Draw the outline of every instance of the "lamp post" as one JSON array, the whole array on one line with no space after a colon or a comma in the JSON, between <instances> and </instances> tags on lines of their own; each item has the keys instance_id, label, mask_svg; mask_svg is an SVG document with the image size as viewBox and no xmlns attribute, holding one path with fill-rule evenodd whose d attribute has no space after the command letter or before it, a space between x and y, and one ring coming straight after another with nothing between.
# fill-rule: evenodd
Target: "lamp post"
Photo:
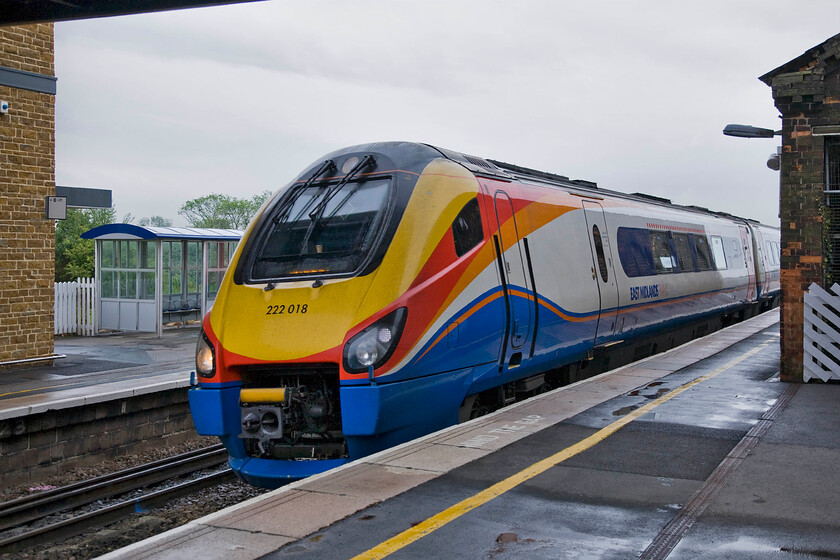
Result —
<instances>
[{"instance_id":1,"label":"lamp post","mask_svg":"<svg viewBox=\"0 0 840 560\"><path fill-rule=\"evenodd\" d=\"M723 130L723 134L729 136L743 138L772 138L775 136L781 136L782 130L776 131L771 129L755 127L750 125L728 124ZM777 152L770 155L766 163L768 168L775 171L780 171L780 166L781 147L778 147Z\"/></svg>"}]
</instances>

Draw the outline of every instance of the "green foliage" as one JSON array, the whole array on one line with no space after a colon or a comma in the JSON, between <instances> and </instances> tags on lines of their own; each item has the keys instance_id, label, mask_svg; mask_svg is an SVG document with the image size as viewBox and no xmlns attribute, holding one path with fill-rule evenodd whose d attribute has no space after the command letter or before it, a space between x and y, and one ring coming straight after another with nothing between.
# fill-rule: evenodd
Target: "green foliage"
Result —
<instances>
[{"instance_id":1,"label":"green foliage","mask_svg":"<svg viewBox=\"0 0 840 560\"><path fill-rule=\"evenodd\" d=\"M58 220L55 233L56 237L55 244L56 265L55 270L55 281L61 282L74 280L78 277L89 278L94 276L94 241L80 239L81 234L95 227L113 222L115 218L115 212L114 208L100 209L80 209L68 208L66 220Z\"/></svg>"},{"instance_id":2,"label":"green foliage","mask_svg":"<svg viewBox=\"0 0 840 560\"><path fill-rule=\"evenodd\" d=\"M204 228L244 229L263 203L271 195L270 191L265 191L249 199L243 199L226 195L213 194L187 201L181 208L178 213L185 218L191 227Z\"/></svg>"},{"instance_id":3,"label":"green foliage","mask_svg":"<svg viewBox=\"0 0 840 560\"><path fill-rule=\"evenodd\" d=\"M149 217L144 217L139 220L138 225L144 227L148 226L155 227L172 227L173 223L171 219L165 218L161 216L153 216Z\"/></svg>"}]
</instances>

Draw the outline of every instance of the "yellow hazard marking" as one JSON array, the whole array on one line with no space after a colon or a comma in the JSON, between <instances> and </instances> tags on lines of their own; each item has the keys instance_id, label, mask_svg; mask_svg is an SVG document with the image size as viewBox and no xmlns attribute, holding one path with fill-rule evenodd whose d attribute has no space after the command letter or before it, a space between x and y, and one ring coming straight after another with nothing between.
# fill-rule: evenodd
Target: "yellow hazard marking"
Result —
<instances>
[{"instance_id":1,"label":"yellow hazard marking","mask_svg":"<svg viewBox=\"0 0 840 560\"><path fill-rule=\"evenodd\" d=\"M373 548L356 556L351 560L371 560L384 558L389 555L428 535L452 521L570 458L590 448L607 438L621 428L694 386L710 379L742 362L762 350L769 343L765 343L717 368L711 372L679 387L639 408L574 445L544 459L435 515Z\"/></svg>"},{"instance_id":2,"label":"yellow hazard marking","mask_svg":"<svg viewBox=\"0 0 840 560\"><path fill-rule=\"evenodd\" d=\"M80 383L76 383L76 384L48 386L29 389L15 391L4 393L0 393L0 398L6 397L14 395L19 395L32 392L40 391L44 391L52 389L57 389L76 386L80 385Z\"/></svg>"}]
</instances>

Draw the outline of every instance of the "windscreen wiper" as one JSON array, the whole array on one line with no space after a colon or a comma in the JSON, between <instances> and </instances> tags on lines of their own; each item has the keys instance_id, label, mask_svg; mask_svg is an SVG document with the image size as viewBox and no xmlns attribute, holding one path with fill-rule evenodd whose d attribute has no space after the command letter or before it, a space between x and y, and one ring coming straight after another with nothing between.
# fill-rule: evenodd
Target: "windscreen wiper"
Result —
<instances>
[{"instance_id":1,"label":"windscreen wiper","mask_svg":"<svg viewBox=\"0 0 840 560\"><path fill-rule=\"evenodd\" d=\"M296 201L311 185L315 183L318 178L331 169L337 168L333 160L325 160L308 180L300 187L296 189L292 197L287 201L282 210L273 218L273 222L276 224L287 217L287 213L293 208ZM314 201L318 197L313 197L301 211L300 214L304 213Z\"/></svg>"},{"instance_id":2,"label":"windscreen wiper","mask_svg":"<svg viewBox=\"0 0 840 560\"><path fill-rule=\"evenodd\" d=\"M325 193L316 207L309 215L311 221L301 244L301 255L305 253L307 245L314 229L321 219L326 208L330 201L340 190L344 186L355 176L366 167L375 163L375 158L371 155L366 155L360 162L355 165L347 175Z\"/></svg>"},{"instance_id":3,"label":"windscreen wiper","mask_svg":"<svg viewBox=\"0 0 840 560\"><path fill-rule=\"evenodd\" d=\"M343 186L347 184L350 180L366 166L374 163L374 159L372 155L367 155L358 163L350 171L341 181L329 189L318 205L309 215L310 218L313 222L318 220L325 210L327 205Z\"/></svg>"}]
</instances>

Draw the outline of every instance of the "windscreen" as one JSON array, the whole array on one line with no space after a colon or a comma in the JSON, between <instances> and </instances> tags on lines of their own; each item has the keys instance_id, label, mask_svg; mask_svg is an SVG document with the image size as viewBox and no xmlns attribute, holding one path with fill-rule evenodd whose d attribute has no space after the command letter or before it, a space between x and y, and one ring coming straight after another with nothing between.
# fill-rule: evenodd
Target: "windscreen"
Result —
<instances>
[{"instance_id":1,"label":"windscreen","mask_svg":"<svg viewBox=\"0 0 840 560\"><path fill-rule=\"evenodd\" d=\"M368 180L331 184L304 185L292 189L265 226L268 230L256 251L251 272L252 281L320 275L346 274L356 271L373 249L393 196L391 177Z\"/></svg>"}]
</instances>

